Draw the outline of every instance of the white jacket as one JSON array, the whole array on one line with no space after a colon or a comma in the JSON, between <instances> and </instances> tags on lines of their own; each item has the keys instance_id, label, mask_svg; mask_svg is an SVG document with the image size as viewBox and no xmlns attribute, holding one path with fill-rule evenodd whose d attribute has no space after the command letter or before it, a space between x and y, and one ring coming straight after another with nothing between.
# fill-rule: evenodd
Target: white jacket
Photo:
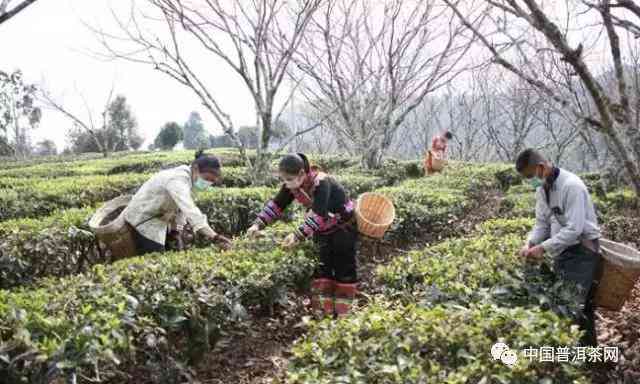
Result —
<instances>
[{"instance_id":1,"label":"white jacket","mask_svg":"<svg viewBox=\"0 0 640 384\"><path fill-rule=\"evenodd\" d=\"M544 189L539 187L536 193L536 223L529 237L529 243L533 245L541 244L545 251L554 257L560 255L564 250L585 240L594 240L601 237L594 206L586 186L578 176L561 168L560 172L549 192L549 204L546 199Z\"/></svg>"},{"instance_id":2,"label":"white jacket","mask_svg":"<svg viewBox=\"0 0 640 384\"><path fill-rule=\"evenodd\" d=\"M145 237L158 243L165 244L167 228L174 223L177 230L181 230L188 220L195 232L209 226L207 218L196 205L192 196L192 180L191 168L186 165L160 171L142 185L126 208L124 213L126 221Z\"/></svg>"}]
</instances>

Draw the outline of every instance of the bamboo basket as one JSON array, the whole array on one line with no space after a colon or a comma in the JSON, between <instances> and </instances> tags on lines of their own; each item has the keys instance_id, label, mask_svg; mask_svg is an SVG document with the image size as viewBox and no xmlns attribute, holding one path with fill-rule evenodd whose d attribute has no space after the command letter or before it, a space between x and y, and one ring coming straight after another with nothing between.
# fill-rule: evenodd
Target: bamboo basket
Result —
<instances>
[{"instance_id":1,"label":"bamboo basket","mask_svg":"<svg viewBox=\"0 0 640 384\"><path fill-rule=\"evenodd\" d=\"M355 213L356 213L358 231L362 234L370 237L379 239L383 237L386 231L390 226L395 218L395 209L392 202L385 196L375 193L363 193L357 200Z\"/></svg>"},{"instance_id":2,"label":"bamboo basket","mask_svg":"<svg viewBox=\"0 0 640 384\"><path fill-rule=\"evenodd\" d=\"M443 158L438 156L433 152L429 149L429 155L431 158L431 165L432 171L439 172L443 170L447 164L447 160Z\"/></svg>"},{"instance_id":3,"label":"bamboo basket","mask_svg":"<svg viewBox=\"0 0 640 384\"><path fill-rule=\"evenodd\" d=\"M132 197L131 195L123 195L109 201L99 208L91 218L88 225L95 234L97 239L107 247L111 252L111 258L117 259L135 256L136 252L136 247L131 227L125 222L123 212Z\"/></svg>"},{"instance_id":4,"label":"bamboo basket","mask_svg":"<svg viewBox=\"0 0 640 384\"><path fill-rule=\"evenodd\" d=\"M632 247L604 239L600 239L600 243L603 260L603 266L602 275L595 296L595 304L605 309L616 311L620 310L629 296L640 274L640 252Z\"/></svg>"}]
</instances>

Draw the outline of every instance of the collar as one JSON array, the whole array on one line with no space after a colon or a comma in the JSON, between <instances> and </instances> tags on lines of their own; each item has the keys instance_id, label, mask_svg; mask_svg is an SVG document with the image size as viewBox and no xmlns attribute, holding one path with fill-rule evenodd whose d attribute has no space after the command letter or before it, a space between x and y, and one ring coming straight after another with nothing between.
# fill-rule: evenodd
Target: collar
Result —
<instances>
[{"instance_id":1,"label":"collar","mask_svg":"<svg viewBox=\"0 0 640 384\"><path fill-rule=\"evenodd\" d=\"M555 182L558 178L560 174L560 170L558 167L554 166L551 173L545 180L545 182L543 186L547 203L548 205L550 201L550 191L554 186Z\"/></svg>"},{"instance_id":2,"label":"collar","mask_svg":"<svg viewBox=\"0 0 640 384\"><path fill-rule=\"evenodd\" d=\"M547 189L551 189L556 181L560 174L560 170L557 166L553 166L551 174L545 179L545 186Z\"/></svg>"},{"instance_id":3,"label":"collar","mask_svg":"<svg viewBox=\"0 0 640 384\"><path fill-rule=\"evenodd\" d=\"M306 190L307 190L313 186L317 175L318 173L317 171L311 170L311 171L307 173L304 181L301 187L299 188Z\"/></svg>"}]
</instances>

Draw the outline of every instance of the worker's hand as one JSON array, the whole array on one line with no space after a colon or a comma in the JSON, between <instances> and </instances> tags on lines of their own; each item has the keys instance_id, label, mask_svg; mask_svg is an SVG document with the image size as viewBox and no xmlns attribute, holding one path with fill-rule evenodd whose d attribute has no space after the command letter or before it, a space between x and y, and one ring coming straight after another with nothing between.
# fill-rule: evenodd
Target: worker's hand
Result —
<instances>
[{"instance_id":1,"label":"worker's hand","mask_svg":"<svg viewBox=\"0 0 640 384\"><path fill-rule=\"evenodd\" d=\"M526 257L532 259L541 259L544 255L545 251L543 247L540 245L531 248L527 250Z\"/></svg>"},{"instance_id":2,"label":"worker's hand","mask_svg":"<svg viewBox=\"0 0 640 384\"><path fill-rule=\"evenodd\" d=\"M176 247L178 251L182 251L185 249L182 234L181 232L177 234L176 241Z\"/></svg>"},{"instance_id":3,"label":"worker's hand","mask_svg":"<svg viewBox=\"0 0 640 384\"><path fill-rule=\"evenodd\" d=\"M285 248L293 248L298 242L298 240L294 233L290 234L284 239L282 245Z\"/></svg>"},{"instance_id":4,"label":"worker's hand","mask_svg":"<svg viewBox=\"0 0 640 384\"><path fill-rule=\"evenodd\" d=\"M260 229L258 225L257 224L253 224L247 231L247 235L251 238L255 238L259 236L260 232Z\"/></svg>"},{"instance_id":5,"label":"worker's hand","mask_svg":"<svg viewBox=\"0 0 640 384\"><path fill-rule=\"evenodd\" d=\"M229 250L232 246L232 241L224 236L217 234L216 234L212 240L219 246L223 249L225 250Z\"/></svg>"},{"instance_id":6,"label":"worker's hand","mask_svg":"<svg viewBox=\"0 0 640 384\"><path fill-rule=\"evenodd\" d=\"M184 250L184 243L182 235L183 233L182 231L174 230L173 230L169 232L169 237L175 241L175 246L176 250L180 251Z\"/></svg>"},{"instance_id":7,"label":"worker's hand","mask_svg":"<svg viewBox=\"0 0 640 384\"><path fill-rule=\"evenodd\" d=\"M522 257L526 257L528 252L531 247L530 246L528 242L527 244L525 244L519 252L519 255Z\"/></svg>"}]
</instances>

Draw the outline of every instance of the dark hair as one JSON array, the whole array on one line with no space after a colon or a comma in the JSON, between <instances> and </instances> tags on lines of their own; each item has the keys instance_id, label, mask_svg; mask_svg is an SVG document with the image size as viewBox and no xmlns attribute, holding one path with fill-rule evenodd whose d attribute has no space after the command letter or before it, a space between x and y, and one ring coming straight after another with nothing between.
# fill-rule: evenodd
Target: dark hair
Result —
<instances>
[{"instance_id":1,"label":"dark hair","mask_svg":"<svg viewBox=\"0 0 640 384\"><path fill-rule=\"evenodd\" d=\"M542 164L546 162L546 158L536 150L532 148L528 148L519 154L516 160L516 169L519 173L523 172L525 168Z\"/></svg>"},{"instance_id":2,"label":"dark hair","mask_svg":"<svg viewBox=\"0 0 640 384\"><path fill-rule=\"evenodd\" d=\"M286 155L280 160L279 167L279 171L286 174L293 175L297 175L302 169L306 173L310 172L311 167L308 158L304 154L300 153L290 154Z\"/></svg>"},{"instance_id":3,"label":"dark hair","mask_svg":"<svg viewBox=\"0 0 640 384\"><path fill-rule=\"evenodd\" d=\"M453 134L451 132L447 131L444 134L445 137L449 140L453 138Z\"/></svg>"},{"instance_id":4,"label":"dark hair","mask_svg":"<svg viewBox=\"0 0 640 384\"><path fill-rule=\"evenodd\" d=\"M192 165L197 165L200 172L210 172L216 174L220 172L221 165L220 161L216 156L203 153L205 151L201 149L196 152L194 162L193 160Z\"/></svg>"}]
</instances>

